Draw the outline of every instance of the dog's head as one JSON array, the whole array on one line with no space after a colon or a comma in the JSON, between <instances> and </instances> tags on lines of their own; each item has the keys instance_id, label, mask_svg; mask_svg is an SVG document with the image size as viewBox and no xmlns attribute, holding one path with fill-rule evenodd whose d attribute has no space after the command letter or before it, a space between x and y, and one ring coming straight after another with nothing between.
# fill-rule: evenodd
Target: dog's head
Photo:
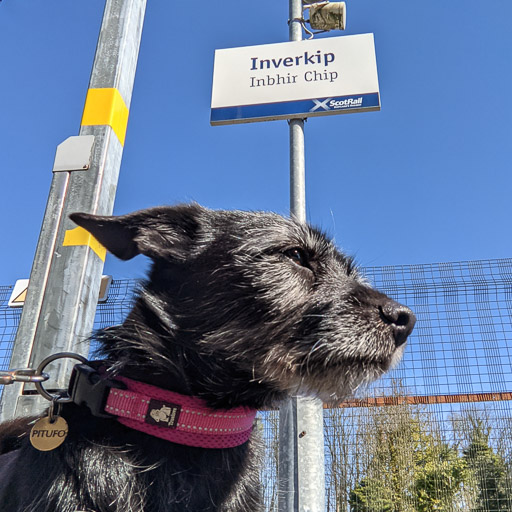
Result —
<instances>
[{"instance_id":1,"label":"dog's head","mask_svg":"<svg viewBox=\"0 0 512 512\"><path fill-rule=\"evenodd\" d=\"M342 254L324 234L309 226L272 213L230 211L213 211L193 204L149 209L118 217L103 217L78 213L71 215L73 221L87 230L115 256L126 260L142 253L154 260L149 278L125 327L127 331L131 320L140 337L124 334L123 357L132 349L131 357L154 373L180 372L187 381L193 381L188 391L232 405L249 402L260 405L292 393L314 394L326 401L336 401L354 392L359 386L380 376L399 360L416 319L411 311L370 287L359 275L351 259Z\"/></svg>"}]
</instances>

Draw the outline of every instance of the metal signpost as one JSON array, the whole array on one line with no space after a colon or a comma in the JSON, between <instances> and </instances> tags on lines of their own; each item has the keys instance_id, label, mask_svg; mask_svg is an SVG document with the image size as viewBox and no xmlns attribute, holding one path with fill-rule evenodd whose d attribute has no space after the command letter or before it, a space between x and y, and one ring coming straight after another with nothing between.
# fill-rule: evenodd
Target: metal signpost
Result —
<instances>
[{"instance_id":1,"label":"metal signpost","mask_svg":"<svg viewBox=\"0 0 512 512\"><path fill-rule=\"evenodd\" d=\"M56 154L52 184L30 278L30 282L9 368L36 368L45 357L56 352L74 352L87 355L89 347L87 340L93 325L106 251L86 231L76 227L67 217L75 211L104 215L112 213L126 131L146 4L146 0L106 0L105 8L79 134L60 145ZM36 414L48 404L39 395L27 394L32 390L19 383L4 387L0 420L6 420L16 416ZM51 380L44 384L47 390L67 388L66 375L75 361L70 359L61 359L50 367Z\"/></svg>"},{"instance_id":2,"label":"metal signpost","mask_svg":"<svg viewBox=\"0 0 512 512\"><path fill-rule=\"evenodd\" d=\"M324 437L323 432L323 403L319 400L307 399L299 397L294 397L281 406L279 413L279 456L278 479L278 512L323 512L325 507ZM290 143L290 215L300 222L306 222L305 194L304 119L291 119L289 123ZM291 41L302 40L302 0L289 0L289 37Z\"/></svg>"}]
</instances>

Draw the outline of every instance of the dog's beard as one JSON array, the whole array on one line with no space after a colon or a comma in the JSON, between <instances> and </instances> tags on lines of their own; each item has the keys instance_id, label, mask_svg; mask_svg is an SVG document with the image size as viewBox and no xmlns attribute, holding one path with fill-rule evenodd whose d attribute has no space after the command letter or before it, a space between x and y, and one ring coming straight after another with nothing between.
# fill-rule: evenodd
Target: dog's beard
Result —
<instances>
[{"instance_id":1,"label":"dog's beard","mask_svg":"<svg viewBox=\"0 0 512 512\"><path fill-rule=\"evenodd\" d=\"M316 397L326 403L337 404L353 396L363 393L366 388L398 364L404 351L404 345L393 351L391 357L379 361L363 360L346 361L330 365L318 372L308 372L298 380L296 394Z\"/></svg>"},{"instance_id":2,"label":"dog's beard","mask_svg":"<svg viewBox=\"0 0 512 512\"><path fill-rule=\"evenodd\" d=\"M269 384L278 388L287 395L303 395L318 398L327 403L338 403L352 396L366 387L398 364L403 354L405 345L396 348L392 335L381 332L371 339L362 335L358 343L337 340L320 340L313 344L297 341L289 349L284 345L271 347L263 360L257 358L252 367L253 383L262 384Z\"/></svg>"}]
</instances>

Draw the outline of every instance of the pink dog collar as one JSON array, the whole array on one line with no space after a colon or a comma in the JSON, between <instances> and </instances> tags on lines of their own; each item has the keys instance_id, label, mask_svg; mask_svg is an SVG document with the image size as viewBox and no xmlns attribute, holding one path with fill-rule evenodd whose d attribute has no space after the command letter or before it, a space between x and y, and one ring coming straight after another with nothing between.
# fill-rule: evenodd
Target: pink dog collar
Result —
<instances>
[{"instance_id":1,"label":"pink dog collar","mask_svg":"<svg viewBox=\"0 0 512 512\"><path fill-rule=\"evenodd\" d=\"M257 410L245 407L239 407L227 410L215 410L207 407L202 399L186 396L123 377L115 378L124 383L128 389L110 388L104 411L118 417L118 421L127 427L182 445L205 448L228 448L240 445L249 440Z\"/></svg>"}]
</instances>

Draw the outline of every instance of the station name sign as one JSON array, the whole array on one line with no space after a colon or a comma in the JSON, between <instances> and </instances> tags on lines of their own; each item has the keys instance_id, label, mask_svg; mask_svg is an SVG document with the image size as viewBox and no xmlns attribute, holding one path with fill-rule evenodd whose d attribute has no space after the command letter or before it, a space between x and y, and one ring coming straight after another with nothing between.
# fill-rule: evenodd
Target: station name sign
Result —
<instances>
[{"instance_id":1,"label":"station name sign","mask_svg":"<svg viewBox=\"0 0 512 512\"><path fill-rule=\"evenodd\" d=\"M300 118L354 112L373 111L381 109L373 33L357 35L218 50L215 53L211 109L211 125L220 125L282 119Z\"/></svg>"}]
</instances>

